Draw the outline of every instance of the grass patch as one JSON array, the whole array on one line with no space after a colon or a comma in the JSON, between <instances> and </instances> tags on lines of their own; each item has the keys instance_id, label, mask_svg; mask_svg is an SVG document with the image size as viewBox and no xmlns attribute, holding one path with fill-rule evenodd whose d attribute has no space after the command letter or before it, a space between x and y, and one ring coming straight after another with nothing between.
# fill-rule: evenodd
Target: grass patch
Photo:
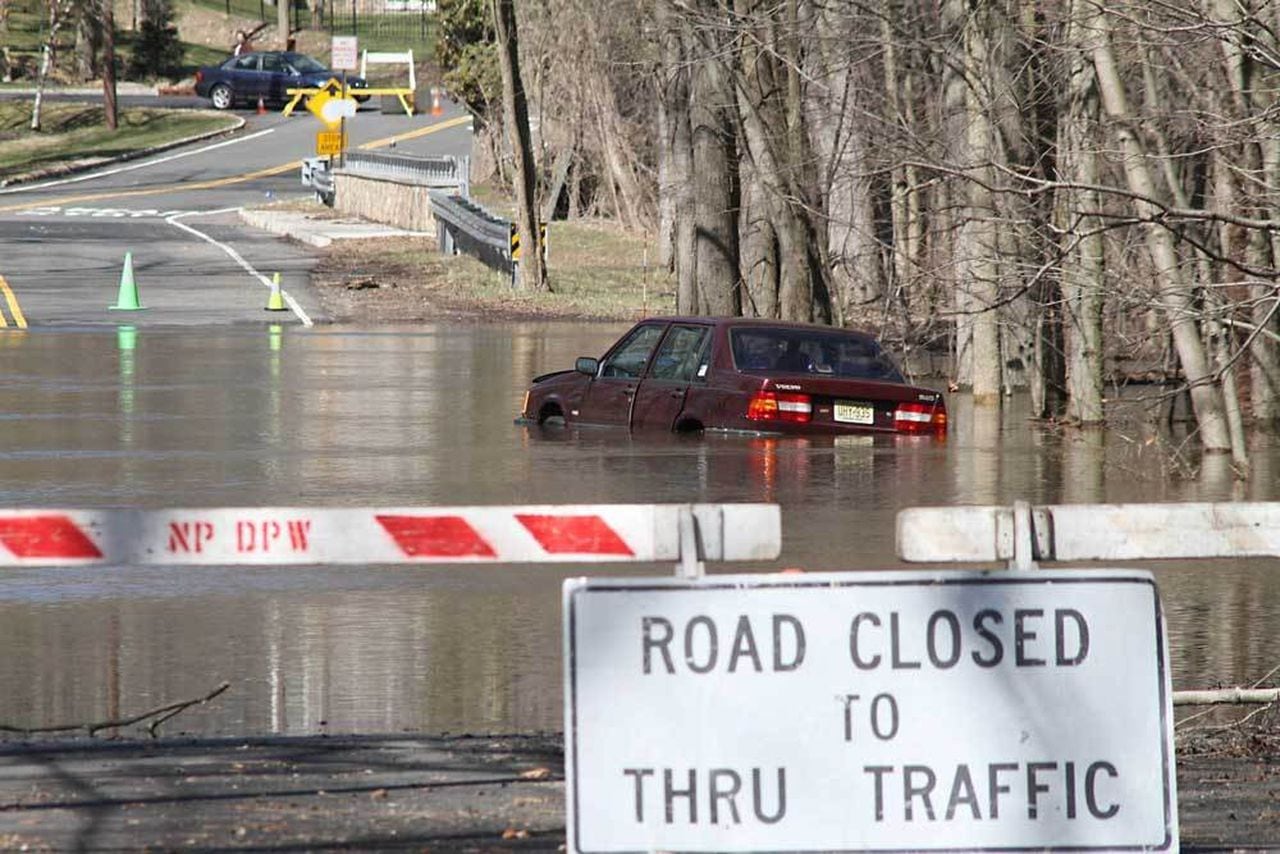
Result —
<instances>
[{"instance_id":1,"label":"grass patch","mask_svg":"<svg viewBox=\"0 0 1280 854\"><path fill-rule=\"evenodd\" d=\"M103 107L96 105L47 102L42 107L42 131L30 131L31 103L25 100L0 102L0 178L88 159L101 159L125 154L215 130L233 128L237 122L234 117L190 110L122 109L118 115L118 131L112 132L105 127Z\"/></svg>"},{"instance_id":2,"label":"grass patch","mask_svg":"<svg viewBox=\"0 0 1280 854\"><path fill-rule=\"evenodd\" d=\"M492 270L466 255L447 257L440 254L434 238L343 241L335 245L317 271L315 280L328 311L338 319L365 322L419 321L455 317L502 319L553 318L629 321L641 316L675 312L674 282L668 274L653 267L652 250L644 236L633 234L608 221L581 220L548 225L548 275L554 292L537 294L512 289L509 274Z\"/></svg>"}]
</instances>

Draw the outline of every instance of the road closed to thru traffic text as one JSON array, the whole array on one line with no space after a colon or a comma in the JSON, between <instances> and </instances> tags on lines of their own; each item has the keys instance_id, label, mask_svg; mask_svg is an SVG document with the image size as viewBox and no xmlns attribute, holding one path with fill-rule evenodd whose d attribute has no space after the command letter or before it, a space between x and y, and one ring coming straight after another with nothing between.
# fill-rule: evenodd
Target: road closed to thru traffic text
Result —
<instances>
[{"instance_id":1,"label":"road closed to thru traffic text","mask_svg":"<svg viewBox=\"0 0 1280 854\"><path fill-rule=\"evenodd\" d=\"M1171 695L1164 627L1156 585L1148 572L1114 570L1071 570L1016 573L918 572L711 576L701 580L573 579L565 583L566 733L570 851L954 850L1177 850Z\"/></svg>"}]
</instances>

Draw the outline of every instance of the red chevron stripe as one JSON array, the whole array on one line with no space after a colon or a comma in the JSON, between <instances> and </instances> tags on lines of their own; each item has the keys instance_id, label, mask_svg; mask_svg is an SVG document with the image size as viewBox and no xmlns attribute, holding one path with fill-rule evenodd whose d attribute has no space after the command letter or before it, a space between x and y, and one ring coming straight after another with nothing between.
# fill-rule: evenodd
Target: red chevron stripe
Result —
<instances>
[{"instance_id":1,"label":"red chevron stripe","mask_svg":"<svg viewBox=\"0 0 1280 854\"><path fill-rule=\"evenodd\" d=\"M553 554L590 554L631 556L635 553L599 515L572 516L516 514L516 518L534 537L547 552Z\"/></svg>"},{"instance_id":2,"label":"red chevron stripe","mask_svg":"<svg viewBox=\"0 0 1280 854\"><path fill-rule=\"evenodd\" d=\"M0 542L15 556L21 558L102 558L102 553L70 517L63 515L44 515L42 516L0 517Z\"/></svg>"},{"instance_id":3,"label":"red chevron stripe","mask_svg":"<svg viewBox=\"0 0 1280 854\"><path fill-rule=\"evenodd\" d=\"M457 516L419 516L375 515L377 520L408 557L496 557L496 552L471 526L464 518Z\"/></svg>"}]
</instances>

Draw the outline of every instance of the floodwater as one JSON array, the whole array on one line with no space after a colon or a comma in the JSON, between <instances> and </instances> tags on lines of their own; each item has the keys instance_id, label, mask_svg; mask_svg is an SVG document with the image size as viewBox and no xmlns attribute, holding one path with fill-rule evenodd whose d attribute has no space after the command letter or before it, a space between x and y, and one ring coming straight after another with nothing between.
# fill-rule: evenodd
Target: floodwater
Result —
<instances>
[{"instance_id":1,"label":"floodwater","mask_svg":"<svg viewBox=\"0 0 1280 854\"><path fill-rule=\"evenodd\" d=\"M1255 439L1253 478L1240 485L1221 460L1194 471L1170 443L1139 422L1096 436L1061 432L1030 423L1017 397L998 415L973 409L962 395L951 395L952 432L945 444L926 439L774 440L744 437L634 437L608 431L543 430L513 424L527 379L603 351L623 325L516 324L367 330L342 328L0 330L0 507L396 506L481 504L771 501L782 505L783 556L775 565L710 565L710 572L765 569L854 570L901 568L893 553L896 510L918 505L1276 499L1280 453L1274 440ZM185 711L162 731L207 735L340 732L505 732L561 729L560 587L566 576L670 573L668 565L576 565L235 568L0 569L0 726L35 727L113 720L207 694L224 680L232 686L212 703ZM1280 662L1280 573L1275 561L1153 563L1168 614L1175 689L1253 682Z\"/></svg>"}]
</instances>

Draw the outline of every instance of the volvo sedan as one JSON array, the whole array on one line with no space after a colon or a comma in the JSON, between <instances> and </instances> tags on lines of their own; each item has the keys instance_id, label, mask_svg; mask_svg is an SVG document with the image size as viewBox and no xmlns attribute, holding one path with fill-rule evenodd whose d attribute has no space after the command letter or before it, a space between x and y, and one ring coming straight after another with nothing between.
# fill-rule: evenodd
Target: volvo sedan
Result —
<instances>
[{"instance_id":1,"label":"volvo sedan","mask_svg":"<svg viewBox=\"0 0 1280 854\"><path fill-rule=\"evenodd\" d=\"M872 335L841 328L743 318L670 317L647 319L636 324L600 357L578 357L574 368L535 377L524 398L521 423L618 426L630 429L684 432L714 430L780 434L892 433L946 435L947 411L942 393L907 383L897 366Z\"/></svg>"},{"instance_id":2,"label":"volvo sedan","mask_svg":"<svg viewBox=\"0 0 1280 854\"><path fill-rule=\"evenodd\" d=\"M324 86L330 79L340 79L341 75L309 56L291 51L261 51L232 56L218 65L201 67L197 70L195 87L196 95L210 100L215 108L221 110L229 109L237 102L253 103L259 99L274 103L283 103L289 100L288 88L312 88ZM361 77L347 76L347 86L356 90L367 88L367 82ZM370 99L368 95L351 94L356 101L362 103Z\"/></svg>"}]
</instances>

